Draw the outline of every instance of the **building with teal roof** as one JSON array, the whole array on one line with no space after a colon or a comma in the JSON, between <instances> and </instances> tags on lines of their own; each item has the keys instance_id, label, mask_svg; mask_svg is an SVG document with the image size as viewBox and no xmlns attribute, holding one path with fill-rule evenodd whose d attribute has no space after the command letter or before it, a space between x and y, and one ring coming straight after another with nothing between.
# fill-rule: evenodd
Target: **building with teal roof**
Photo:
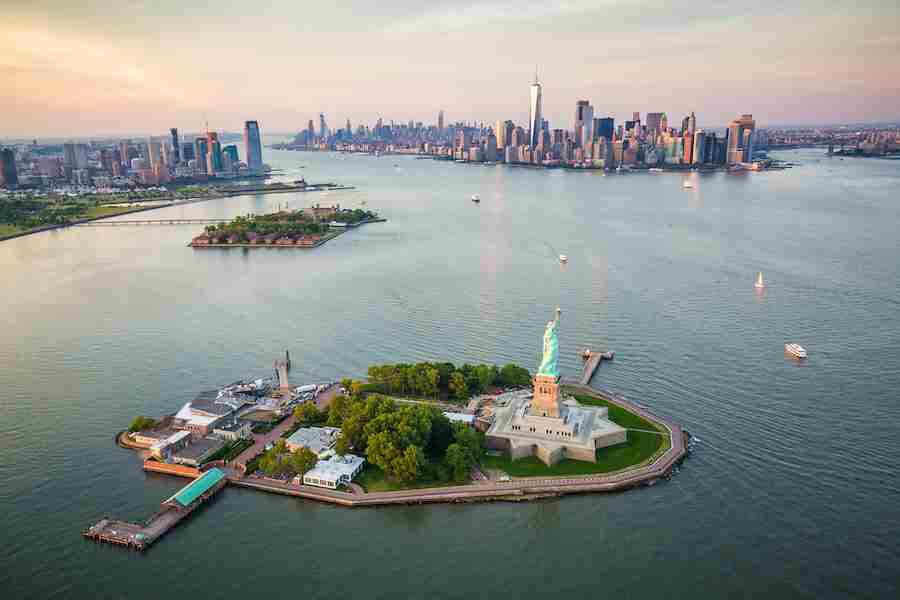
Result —
<instances>
[{"instance_id":1,"label":"building with teal roof","mask_svg":"<svg viewBox=\"0 0 900 600\"><path fill-rule=\"evenodd\" d=\"M199 499L205 495L216 491L223 485L226 478L226 474L218 468L212 468L190 483L168 499L162 504L175 506L182 509L186 509Z\"/></svg>"}]
</instances>

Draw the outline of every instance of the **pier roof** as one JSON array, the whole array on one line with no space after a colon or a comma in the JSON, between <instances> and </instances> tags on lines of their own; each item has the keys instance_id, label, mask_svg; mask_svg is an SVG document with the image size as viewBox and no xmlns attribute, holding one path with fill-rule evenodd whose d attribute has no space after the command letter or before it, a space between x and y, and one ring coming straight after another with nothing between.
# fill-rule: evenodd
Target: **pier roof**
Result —
<instances>
[{"instance_id":1,"label":"pier roof","mask_svg":"<svg viewBox=\"0 0 900 600\"><path fill-rule=\"evenodd\" d=\"M176 501L180 505L185 508L214 486L220 481L225 478L225 473L221 470L217 468L212 468L183 488L173 496L166 500L166 502Z\"/></svg>"}]
</instances>

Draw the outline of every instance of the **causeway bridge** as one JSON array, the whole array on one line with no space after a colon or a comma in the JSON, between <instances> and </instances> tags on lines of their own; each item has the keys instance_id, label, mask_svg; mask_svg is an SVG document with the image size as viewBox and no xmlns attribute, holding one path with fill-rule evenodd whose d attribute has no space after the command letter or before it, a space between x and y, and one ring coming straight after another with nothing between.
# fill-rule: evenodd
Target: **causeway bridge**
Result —
<instances>
[{"instance_id":1,"label":"causeway bridge","mask_svg":"<svg viewBox=\"0 0 900 600\"><path fill-rule=\"evenodd\" d=\"M191 218L168 218L166 219L131 219L109 220L100 220L78 223L73 226L80 227L102 227L156 225L203 225L224 223L230 220L229 218L213 219Z\"/></svg>"}]
</instances>

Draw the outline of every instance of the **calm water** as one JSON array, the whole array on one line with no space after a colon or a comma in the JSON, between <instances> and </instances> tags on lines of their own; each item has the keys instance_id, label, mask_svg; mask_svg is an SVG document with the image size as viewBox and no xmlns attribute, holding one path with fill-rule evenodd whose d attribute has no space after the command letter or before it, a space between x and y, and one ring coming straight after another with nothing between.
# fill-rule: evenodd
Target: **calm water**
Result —
<instances>
[{"instance_id":1,"label":"calm water","mask_svg":"<svg viewBox=\"0 0 900 600\"><path fill-rule=\"evenodd\" d=\"M194 251L184 246L197 227L74 228L0 243L0 479L0 589L14 598L144 598L294 593L304 597L438 598L594 596L645 597L895 597L900 576L900 487L894 462L900 455L900 250L900 162L827 159L815 151L788 153L802 165L790 171L697 177L693 191L681 189L679 174L621 176L472 166L390 157L345 156L267 151L270 164L289 169L284 179L332 180L359 186L355 191L321 194L251 195L161 210L148 216L224 217L320 202L377 208L390 222L366 227L313 251ZM349 510L232 488L144 555L83 541L80 529L104 514L136 519L148 517L182 481L143 473L134 454L115 447L112 437L136 415L171 412L197 392L245 375L265 374L285 347L291 349L297 382L363 375L370 362L433 359L538 363L543 326L557 304L563 308L561 339L564 376L576 376L582 347L616 350L616 362L602 366L595 379L680 422L703 441L672 481L632 492L532 503ZM796 340L811 352L805 365L784 358L783 343ZM752 288L758 269L769 285L761 295ZM571 260L563 269L554 258L561 252Z\"/></svg>"}]
</instances>

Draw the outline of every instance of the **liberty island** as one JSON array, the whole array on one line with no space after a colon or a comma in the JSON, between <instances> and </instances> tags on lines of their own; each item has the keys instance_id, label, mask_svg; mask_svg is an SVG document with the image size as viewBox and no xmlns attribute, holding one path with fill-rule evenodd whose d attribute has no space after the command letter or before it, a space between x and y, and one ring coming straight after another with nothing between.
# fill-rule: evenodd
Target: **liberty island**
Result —
<instances>
[{"instance_id":1,"label":"liberty island","mask_svg":"<svg viewBox=\"0 0 900 600\"><path fill-rule=\"evenodd\" d=\"M425 503L530 500L574 493L614 491L653 483L666 476L687 455L689 435L680 428L613 393L601 393L582 385L563 385L559 369L559 331L561 310L557 308L555 318L547 323L543 337L543 356L529 389L508 389L469 400L472 414L443 411L443 419L455 422L451 431L460 444L478 438L479 424L486 425L484 457L470 456L472 473L490 472L507 459L513 464L534 455L549 469L533 477L470 477L459 485L441 484L431 488L403 484L390 491L368 490L353 481L368 462L386 469L373 435L364 457L349 453L361 450L354 437L334 427L303 427L304 414L315 414L319 405L326 413L346 411L349 393L362 403L362 385L353 382L349 390L336 384L292 387L288 384L289 355L275 363L277 388L263 379L232 384L216 392L204 392L173 415L161 419L164 429L142 422L117 436L120 446L141 451L145 471L192 479L183 489L162 502L161 509L143 524L104 517L83 531L86 538L144 551L228 485L351 507ZM430 406L427 400L406 400L373 394L372 399L386 417L402 419L409 411L408 402ZM654 436L655 446L628 454L628 461L598 454L603 448L632 445L629 435ZM311 461L294 469L295 477L274 477L269 468L259 470L264 461L297 461L304 451ZM579 476L551 469L565 460L596 466ZM281 416L273 427L258 429L262 412ZM616 410L621 423L614 422L610 410ZM415 483L398 475L400 483ZM421 408L434 411L436 405Z\"/></svg>"}]
</instances>

